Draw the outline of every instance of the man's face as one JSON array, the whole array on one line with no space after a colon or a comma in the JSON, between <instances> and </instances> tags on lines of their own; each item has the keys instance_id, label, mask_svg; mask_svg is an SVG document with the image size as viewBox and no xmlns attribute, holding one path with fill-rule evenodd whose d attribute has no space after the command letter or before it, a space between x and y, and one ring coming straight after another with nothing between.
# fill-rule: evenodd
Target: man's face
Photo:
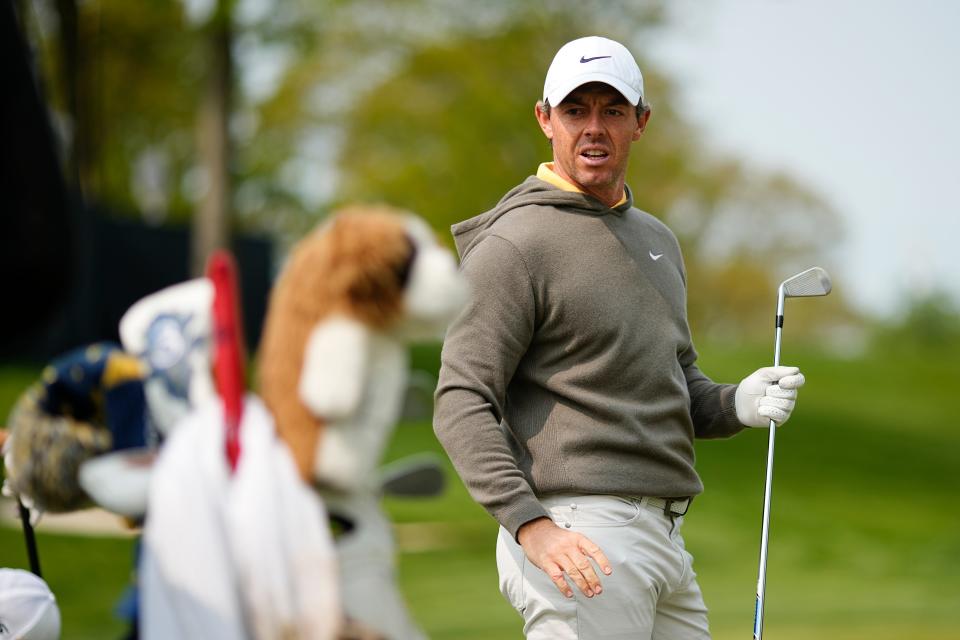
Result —
<instances>
[{"instance_id":1,"label":"man's face","mask_svg":"<svg viewBox=\"0 0 960 640\"><path fill-rule=\"evenodd\" d=\"M536 114L543 132L552 142L555 171L561 176L608 205L614 205L622 196L631 143L639 139L643 132L649 116L649 111L638 118L634 107L615 88L595 81L575 89L558 105L551 107L549 118L538 109Z\"/></svg>"}]
</instances>

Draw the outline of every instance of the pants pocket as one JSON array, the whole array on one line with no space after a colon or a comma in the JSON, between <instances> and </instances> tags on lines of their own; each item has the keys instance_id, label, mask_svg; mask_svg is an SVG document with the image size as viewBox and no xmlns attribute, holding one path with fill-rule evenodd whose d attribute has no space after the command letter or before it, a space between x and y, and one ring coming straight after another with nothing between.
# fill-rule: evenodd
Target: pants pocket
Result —
<instances>
[{"instance_id":1,"label":"pants pocket","mask_svg":"<svg viewBox=\"0 0 960 640\"><path fill-rule=\"evenodd\" d=\"M546 504L550 516L558 526L567 528L584 527L592 528L599 527L622 527L631 525L640 517L642 508L636 501L614 496L572 496L570 497L551 498Z\"/></svg>"}]
</instances>

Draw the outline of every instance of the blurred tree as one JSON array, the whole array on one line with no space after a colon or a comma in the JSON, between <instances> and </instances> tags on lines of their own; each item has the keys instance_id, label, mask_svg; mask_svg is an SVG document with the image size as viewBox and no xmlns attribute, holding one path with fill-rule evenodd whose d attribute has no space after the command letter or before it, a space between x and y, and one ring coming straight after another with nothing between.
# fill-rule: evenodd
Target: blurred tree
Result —
<instances>
[{"instance_id":1,"label":"blurred tree","mask_svg":"<svg viewBox=\"0 0 960 640\"><path fill-rule=\"evenodd\" d=\"M443 0L320 0L310 3L244 0L125 3L120 0L38 0L32 4L48 64L83 87L64 82L54 95L67 139L84 141L77 128L89 131L79 173L89 195L116 208L138 211L153 221L184 220L200 209L216 230L231 225L262 230L289 240L300 236L333 206L347 200L383 200L418 211L439 229L491 207L501 195L551 156L533 117L533 106L552 54L565 41L591 32L624 41L639 56L654 114L647 135L635 148L628 177L638 206L664 219L681 239L688 264L691 321L699 335L726 338L768 329L772 293L780 279L821 259L827 267L841 235L835 211L788 176L765 173L707 151L702 134L679 114L676 87L642 53L665 19L662 1L538 2ZM214 133L219 156L201 144L198 129ZM70 10L76 11L77 45L69 44ZM59 46L78 55L49 56ZM830 303L842 307L842 288Z\"/></svg>"},{"instance_id":2,"label":"blurred tree","mask_svg":"<svg viewBox=\"0 0 960 640\"><path fill-rule=\"evenodd\" d=\"M536 169L538 163L550 157L549 146L533 119L533 107L555 35L525 24L488 38L461 40L427 49L411 57L407 67L372 90L348 116L338 165L341 172L337 200L384 200L401 203L423 215L441 229L491 207L506 191Z\"/></svg>"},{"instance_id":3,"label":"blurred tree","mask_svg":"<svg viewBox=\"0 0 960 640\"><path fill-rule=\"evenodd\" d=\"M623 35L637 25L650 29L658 26L657 15L604 31L572 14L559 13L514 21L496 33L462 37L420 50L409 57L405 65L366 94L348 114L338 163L337 200L385 200L413 208L442 228L492 207L500 196L551 157L550 147L536 124L533 111L551 56L562 43L583 33L600 32L629 43L642 38ZM646 95L653 104L653 117L644 139L635 145L628 174L636 205L664 219L679 236L687 260L691 322L699 334L716 339L768 334L777 284L788 275L830 256L841 236L836 213L822 200L786 176L751 170L735 159L714 157L706 151L702 136L678 113L675 86L642 57L643 45L632 46L645 73Z\"/></svg>"},{"instance_id":4,"label":"blurred tree","mask_svg":"<svg viewBox=\"0 0 960 640\"><path fill-rule=\"evenodd\" d=\"M383 199L419 211L440 227L499 196L497 192L528 172L538 156L530 146L542 147L514 107L522 103L524 114L531 109L526 98L541 79L555 41L579 36L588 21L598 24L622 22L631 34L647 33L662 22L662 1L614 0L590 3L558 0L549 3L496 0L480 3L463 0L406 0L389 3L370 0L316 2L295 9L279 3L270 15L253 21L248 33L251 50L270 51L289 62L275 90L243 119L254 124L238 159L243 182L237 193L237 211L244 220L257 221L274 231L297 238L329 207L348 198ZM466 178L457 166L442 164L452 156L461 159L492 157L498 176L481 173L467 191L456 186ZM426 172L438 178L409 190L410 178ZM505 81L515 90L510 99L494 104L493 94L503 93ZM402 173L395 185L387 188L384 173ZM456 105L460 119L448 112L438 121L436 114ZM489 95L480 102L470 101L476 91ZM526 144L510 144L514 135L526 137ZM484 43L499 50L469 50ZM429 204L445 202L445 215ZM375 129L357 136L370 120ZM375 141L380 134L389 137L383 147ZM421 98L406 91L427 91ZM428 129L430 136L411 135ZM434 100L425 110L421 102ZM464 202L463 196L480 196ZM442 179L454 175L454 183Z\"/></svg>"},{"instance_id":5,"label":"blurred tree","mask_svg":"<svg viewBox=\"0 0 960 640\"><path fill-rule=\"evenodd\" d=\"M231 147L229 125L233 92L234 70L232 51L233 35L233 0L217 0L216 6L202 31L206 44L206 57L208 61L197 119L197 148L206 185L200 196L198 208L193 218L191 256L191 271L196 277L203 274L209 256L217 249L227 247L228 241L231 189L230 163Z\"/></svg>"},{"instance_id":6,"label":"blurred tree","mask_svg":"<svg viewBox=\"0 0 960 640\"><path fill-rule=\"evenodd\" d=\"M128 3L115 0L100 0L78 3L74 0L54 0L53 4L34 3L34 32L48 37L37 38L54 54L45 56L47 76L57 79L50 93L61 136L64 168L79 194L88 201L118 211L139 211L150 222L194 220L192 271L199 273L212 249L226 244L231 196L229 127L233 89L232 18L234 0L218 0L208 13L190 24L182 6L168 2Z\"/></svg>"},{"instance_id":7,"label":"blurred tree","mask_svg":"<svg viewBox=\"0 0 960 640\"><path fill-rule=\"evenodd\" d=\"M191 214L192 199L186 197L180 183L194 165L193 133L197 102L195 97L203 65L199 39L186 22L180 5L168 2L131 3L120 0L93 0L78 3L74 0L40 0L29 3L24 18L39 54L42 76L51 79L45 90L60 138L64 165L82 195L92 203L109 203L113 209L133 211L141 210L137 195L137 167L142 165L141 157L151 155L163 158L163 175L152 178L164 195L151 215L157 222L170 214L173 219L184 220Z\"/></svg>"}]
</instances>

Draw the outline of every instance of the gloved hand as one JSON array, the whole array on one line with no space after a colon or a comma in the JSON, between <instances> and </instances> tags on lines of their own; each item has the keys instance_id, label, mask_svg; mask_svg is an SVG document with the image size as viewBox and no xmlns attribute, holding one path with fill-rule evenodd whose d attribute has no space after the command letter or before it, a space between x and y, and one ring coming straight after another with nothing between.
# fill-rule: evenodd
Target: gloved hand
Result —
<instances>
[{"instance_id":1,"label":"gloved hand","mask_svg":"<svg viewBox=\"0 0 960 640\"><path fill-rule=\"evenodd\" d=\"M736 414L741 423L749 427L768 427L770 418L779 426L787 421L796 403L797 391L805 382L805 378L797 367L777 366L779 367L762 367L742 380L737 389L735 397Z\"/></svg>"}]
</instances>

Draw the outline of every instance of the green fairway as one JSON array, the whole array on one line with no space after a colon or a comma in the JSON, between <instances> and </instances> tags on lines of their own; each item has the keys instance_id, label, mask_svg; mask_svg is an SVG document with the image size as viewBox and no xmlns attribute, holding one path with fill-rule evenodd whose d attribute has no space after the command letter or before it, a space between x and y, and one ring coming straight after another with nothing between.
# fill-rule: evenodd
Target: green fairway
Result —
<instances>
[{"instance_id":1,"label":"green fairway","mask_svg":"<svg viewBox=\"0 0 960 640\"><path fill-rule=\"evenodd\" d=\"M923 354L892 356L879 353L855 360L842 360L808 349L784 352L784 362L800 364L808 378L794 418L778 434L766 608L765 638L788 640L819 638L879 640L960 638L960 518L956 510L960 453L960 437L951 411L960 369L957 351L932 357ZM491 639L520 637L520 619L498 593L493 552L496 525L469 497L452 474L449 490L439 500L390 500L388 507L398 524L403 589L414 614L433 639ZM767 431L757 429L728 441L698 442L698 466L707 489L692 505L684 530L709 607L715 639L748 638L752 629ZM131 569L131 540L42 534L39 542L44 568L64 613L65 638L118 638L121 627L110 615ZM716 380L736 381L771 358L767 349L702 349L701 367ZM402 425L390 450L391 458L422 451L440 451L427 421ZM19 530L0 527L0 566L27 566ZM21 372L4 371L8 383L0 384L0 398L8 407L16 393L8 388L30 379Z\"/></svg>"}]
</instances>

